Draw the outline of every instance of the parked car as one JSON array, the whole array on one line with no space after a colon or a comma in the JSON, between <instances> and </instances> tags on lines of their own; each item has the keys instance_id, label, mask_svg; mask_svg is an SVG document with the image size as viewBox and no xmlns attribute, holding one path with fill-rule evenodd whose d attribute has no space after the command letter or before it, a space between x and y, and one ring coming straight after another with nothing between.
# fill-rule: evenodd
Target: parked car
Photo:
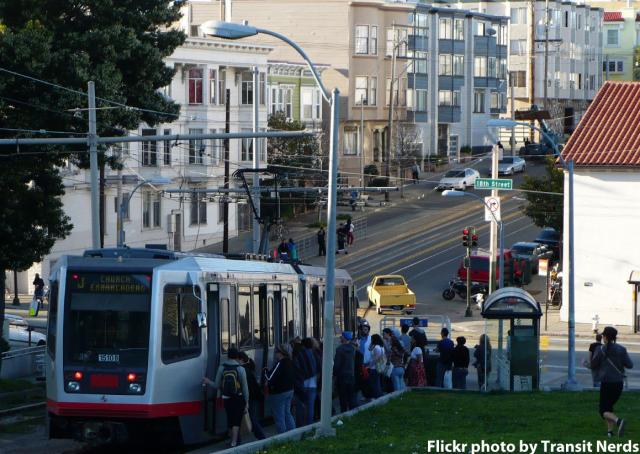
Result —
<instances>
[{"instance_id":1,"label":"parked car","mask_svg":"<svg viewBox=\"0 0 640 454\"><path fill-rule=\"evenodd\" d=\"M367 288L368 301L370 306L375 306L379 315L385 310L389 309L397 311L403 311L408 314L412 314L415 309L416 299L415 293L409 289L404 277L400 275L380 275L373 278L371 283Z\"/></svg>"},{"instance_id":2,"label":"parked car","mask_svg":"<svg viewBox=\"0 0 640 454\"><path fill-rule=\"evenodd\" d=\"M544 244L533 242L517 242L510 247L512 256L516 259L526 259L532 261L532 273L537 274L539 265L538 260L546 258L549 259L553 257L553 252Z\"/></svg>"},{"instance_id":3,"label":"parked car","mask_svg":"<svg viewBox=\"0 0 640 454\"><path fill-rule=\"evenodd\" d=\"M474 185L476 180L480 175L477 170L470 168L464 168L466 169L451 170L445 173L439 182L437 189L442 190L452 189L463 190Z\"/></svg>"},{"instance_id":4,"label":"parked car","mask_svg":"<svg viewBox=\"0 0 640 454\"><path fill-rule=\"evenodd\" d=\"M505 175L512 175L519 172L524 172L526 169L526 165L525 160L520 157L514 156L504 156L498 163L498 173Z\"/></svg>"},{"instance_id":5,"label":"parked car","mask_svg":"<svg viewBox=\"0 0 640 454\"><path fill-rule=\"evenodd\" d=\"M470 265L471 281L479 283L489 283L489 265L490 253L481 249L471 252L470 261ZM511 250L504 250L505 276L505 280L507 283L510 277L510 272L512 261ZM467 270L464 266L464 258L460 263L457 274L458 278L466 282ZM496 280L500 279L499 278L499 252L496 256Z\"/></svg>"},{"instance_id":6,"label":"parked car","mask_svg":"<svg viewBox=\"0 0 640 454\"><path fill-rule=\"evenodd\" d=\"M534 241L534 242L546 245L553 253L552 259L558 259L560 255L561 234L554 229L555 228L547 227L543 228Z\"/></svg>"},{"instance_id":7,"label":"parked car","mask_svg":"<svg viewBox=\"0 0 640 454\"><path fill-rule=\"evenodd\" d=\"M9 321L9 343L13 346L21 348L29 346L29 335L30 327L28 322L22 317L10 314L5 314L5 318ZM40 346L46 344L46 335L36 331L31 328L31 346Z\"/></svg>"},{"instance_id":8,"label":"parked car","mask_svg":"<svg viewBox=\"0 0 640 454\"><path fill-rule=\"evenodd\" d=\"M531 143L525 146L524 146L519 149L519 156L527 160L532 161L542 161L548 156L554 155L554 152L552 148L542 144L535 143Z\"/></svg>"}]
</instances>

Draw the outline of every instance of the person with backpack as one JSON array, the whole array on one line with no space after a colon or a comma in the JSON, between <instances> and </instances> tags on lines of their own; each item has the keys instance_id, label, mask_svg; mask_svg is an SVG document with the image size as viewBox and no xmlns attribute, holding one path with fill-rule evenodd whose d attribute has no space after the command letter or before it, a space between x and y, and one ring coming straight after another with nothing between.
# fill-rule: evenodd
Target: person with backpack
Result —
<instances>
[{"instance_id":1,"label":"person with backpack","mask_svg":"<svg viewBox=\"0 0 640 454\"><path fill-rule=\"evenodd\" d=\"M456 342L457 344L453 350L452 357L453 362L452 381L453 389L459 389L466 390L466 378L468 374L468 368L470 361L470 356L469 349L465 346L466 342L466 338L464 336L456 337Z\"/></svg>"},{"instance_id":2,"label":"person with backpack","mask_svg":"<svg viewBox=\"0 0 640 454\"><path fill-rule=\"evenodd\" d=\"M391 328L383 328L383 339L385 342L385 349L388 361L392 366L391 380L393 389L393 391L398 391L404 389L405 386L404 381L404 366L405 350L404 348L394 333Z\"/></svg>"},{"instance_id":3,"label":"person with backpack","mask_svg":"<svg viewBox=\"0 0 640 454\"><path fill-rule=\"evenodd\" d=\"M617 344L617 330L609 325L602 332L603 345L596 349L591 362L591 370L597 370L600 383L599 413L605 421L607 425L607 434L610 439L613 435L614 430L616 427L618 436L623 436L625 429L625 420L617 416L614 412L614 406L621 396L624 386L624 382L626 378L625 369L629 369L633 368L633 364L625 347Z\"/></svg>"},{"instance_id":4,"label":"person with backpack","mask_svg":"<svg viewBox=\"0 0 640 454\"><path fill-rule=\"evenodd\" d=\"M294 389L294 393L296 398L296 418L299 427L313 423L315 402L317 394L320 365L315 353L314 352L314 344L312 338L306 338L301 341L304 348L294 359L293 362L296 378Z\"/></svg>"},{"instance_id":5,"label":"person with backpack","mask_svg":"<svg viewBox=\"0 0 640 454\"><path fill-rule=\"evenodd\" d=\"M326 232L322 226L321 225L317 233L318 251L318 255L321 256L326 256Z\"/></svg>"},{"instance_id":6,"label":"person with backpack","mask_svg":"<svg viewBox=\"0 0 640 454\"><path fill-rule=\"evenodd\" d=\"M275 348L275 364L271 370L266 370L264 375L268 388L269 393L268 400L278 433L283 433L287 431L295 429L295 422L291 410L291 405L294 391L295 373L288 349L287 345L281 344Z\"/></svg>"},{"instance_id":7,"label":"person with backpack","mask_svg":"<svg viewBox=\"0 0 640 454\"><path fill-rule=\"evenodd\" d=\"M408 333L412 338L416 338L417 343L423 345L425 349L428 344L427 337L425 332L420 326L420 320L417 316L412 319L412 330ZM426 352L422 353L426 356Z\"/></svg>"},{"instance_id":8,"label":"person with backpack","mask_svg":"<svg viewBox=\"0 0 640 454\"><path fill-rule=\"evenodd\" d=\"M254 361L244 352L239 352L239 359L240 363L245 370L247 378L249 394L249 405L248 409L252 425L252 431L257 440L261 440L266 438L258 418L260 405L264 400L264 396L261 387L258 382L256 375L256 366Z\"/></svg>"},{"instance_id":9,"label":"person with backpack","mask_svg":"<svg viewBox=\"0 0 640 454\"><path fill-rule=\"evenodd\" d=\"M453 361L452 357L454 346L453 342L449 337L449 330L446 328L442 328L441 333L441 338L436 347L436 351L439 352L439 357L436 366L436 387L445 387L444 378L446 372L451 373Z\"/></svg>"},{"instance_id":10,"label":"person with backpack","mask_svg":"<svg viewBox=\"0 0 640 454\"><path fill-rule=\"evenodd\" d=\"M294 238L289 238L287 245L289 253L289 256L292 262L297 262L299 259L297 246L293 239Z\"/></svg>"},{"instance_id":11,"label":"person with backpack","mask_svg":"<svg viewBox=\"0 0 640 454\"><path fill-rule=\"evenodd\" d=\"M589 354L588 360L586 362L585 366L589 368L594 356L596 350L602 346L602 334L596 334L595 342L591 343L588 350ZM591 369L592 380L594 388L599 388L600 384L600 380L598 376L598 370Z\"/></svg>"},{"instance_id":12,"label":"person with backpack","mask_svg":"<svg viewBox=\"0 0 640 454\"><path fill-rule=\"evenodd\" d=\"M233 447L237 446L240 426L244 414L248 412L248 402L249 392L246 372L239 362L239 351L235 348L230 348L227 353L227 358L219 367L217 371L215 381L212 381L205 376L202 383L217 388L218 397L222 397L227 418L227 423L230 433L231 442L229 446Z\"/></svg>"},{"instance_id":13,"label":"person with backpack","mask_svg":"<svg viewBox=\"0 0 640 454\"><path fill-rule=\"evenodd\" d=\"M477 368L478 386L481 391L486 390L485 377L488 377L492 369L492 365L491 361L492 353L491 343L489 337L485 334L480 335L479 343L475 346L474 355L474 361L473 365Z\"/></svg>"}]
</instances>

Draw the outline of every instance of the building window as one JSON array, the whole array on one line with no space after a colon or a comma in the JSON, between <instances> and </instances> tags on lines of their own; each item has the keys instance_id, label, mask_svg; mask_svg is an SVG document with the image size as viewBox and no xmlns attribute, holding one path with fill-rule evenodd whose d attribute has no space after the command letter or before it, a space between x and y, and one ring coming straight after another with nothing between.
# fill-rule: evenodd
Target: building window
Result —
<instances>
[{"instance_id":1,"label":"building window","mask_svg":"<svg viewBox=\"0 0 640 454\"><path fill-rule=\"evenodd\" d=\"M161 225L160 219L161 213L161 194L154 191L143 191L143 228L159 228Z\"/></svg>"},{"instance_id":2,"label":"building window","mask_svg":"<svg viewBox=\"0 0 640 454\"><path fill-rule=\"evenodd\" d=\"M356 76L355 81L355 94L354 105L359 105L364 99L365 103L367 99L368 87L368 80L367 76Z\"/></svg>"},{"instance_id":3,"label":"building window","mask_svg":"<svg viewBox=\"0 0 640 454\"><path fill-rule=\"evenodd\" d=\"M171 159L171 148L172 148L170 140L164 140L163 143L163 163L165 166L169 166L172 164ZM166 135L171 135L171 130L169 129L164 129L163 131L163 135L168 136Z\"/></svg>"},{"instance_id":4,"label":"building window","mask_svg":"<svg viewBox=\"0 0 640 454\"><path fill-rule=\"evenodd\" d=\"M508 43L508 29L506 25L500 25L499 28L498 41L498 45L507 45Z\"/></svg>"},{"instance_id":5,"label":"building window","mask_svg":"<svg viewBox=\"0 0 640 454\"><path fill-rule=\"evenodd\" d=\"M454 28L453 39L456 40L464 40L464 19L455 19L454 22Z\"/></svg>"},{"instance_id":6,"label":"building window","mask_svg":"<svg viewBox=\"0 0 640 454\"><path fill-rule=\"evenodd\" d=\"M619 46L619 30L615 29L608 29L607 32L607 46L611 47L615 47Z\"/></svg>"},{"instance_id":7,"label":"building window","mask_svg":"<svg viewBox=\"0 0 640 454\"><path fill-rule=\"evenodd\" d=\"M162 333L161 356L163 363L171 363L195 357L200 354L201 346L200 334L201 330L198 325L197 315L200 311L199 295L201 290L197 287L181 287L173 285L167 285L164 290L162 313Z\"/></svg>"},{"instance_id":8,"label":"building window","mask_svg":"<svg viewBox=\"0 0 640 454\"><path fill-rule=\"evenodd\" d=\"M486 77L487 75L487 57L483 56L476 56L474 59L474 76L477 77Z\"/></svg>"},{"instance_id":9,"label":"building window","mask_svg":"<svg viewBox=\"0 0 640 454\"><path fill-rule=\"evenodd\" d=\"M391 57L395 48L397 57L406 57L407 53L407 29L389 28L387 30L386 55Z\"/></svg>"},{"instance_id":10,"label":"building window","mask_svg":"<svg viewBox=\"0 0 640 454\"><path fill-rule=\"evenodd\" d=\"M569 12L567 11L565 11L564 14L563 26L566 28L568 28L570 24L569 16Z\"/></svg>"},{"instance_id":11,"label":"building window","mask_svg":"<svg viewBox=\"0 0 640 454\"><path fill-rule=\"evenodd\" d=\"M516 87L526 87L526 71L514 71L510 72L511 86ZM556 79L558 79L557 77L556 75Z\"/></svg>"},{"instance_id":12,"label":"building window","mask_svg":"<svg viewBox=\"0 0 640 454\"><path fill-rule=\"evenodd\" d=\"M221 151L223 150L223 139L209 139L209 143L210 151L209 156L212 165L218 165L220 162ZM209 133L214 134L217 132L216 129L210 129ZM221 132L225 132L222 129Z\"/></svg>"},{"instance_id":13,"label":"building window","mask_svg":"<svg viewBox=\"0 0 640 454\"><path fill-rule=\"evenodd\" d=\"M390 101L390 95L391 79L387 77L386 82L386 88L385 105L389 107ZM399 99L398 80L396 80L394 84L394 106L397 106L399 103Z\"/></svg>"},{"instance_id":14,"label":"building window","mask_svg":"<svg viewBox=\"0 0 640 454\"><path fill-rule=\"evenodd\" d=\"M439 22L438 39L452 39L452 18L440 18Z\"/></svg>"},{"instance_id":15,"label":"building window","mask_svg":"<svg viewBox=\"0 0 640 454\"><path fill-rule=\"evenodd\" d=\"M426 14L422 13L416 13L412 15L411 23L414 27L414 32L416 36L427 36L428 32L428 18Z\"/></svg>"},{"instance_id":16,"label":"building window","mask_svg":"<svg viewBox=\"0 0 640 454\"><path fill-rule=\"evenodd\" d=\"M216 69L210 69L209 74L209 104L217 104L216 98L217 90L218 86L217 71Z\"/></svg>"},{"instance_id":17,"label":"building window","mask_svg":"<svg viewBox=\"0 0 640 454\"><path fill-rule=\"evenodd\" d=\"M493 109L499 109L500 107L499 93L497 92L491 92L491 103L490 108Z\"/></svg>"},{"instance_id":18,"label":"building window","mask_svg":"<svg viewBox=\"0 0 640 454\"><path fill-rule=\"evenodd\" d=\"M439 75L448 76L452 75L452 54L440 54L438 59L439 67Z\"/></svg>"},{"instance_id":19,"label":"building window","mask_svg":"<svg viewBox=\"0 0 640 454\"><path fill-rule=\"evenodd\" d=\"M253 140L249 138L243 138L241 144L241 161L253 161ZM252 132L252 129L242 128L241 131L244 132Z\"/></svg>"},{"instance_id":20,"label":"building window","mask_svg":"<svg viewBox=\"0 0 640 454\"><path fill-rule=\"evenodd\" d=\"M207 204L204 198L205 194L200 193L196 192L192 192L190 198L190 225L203 225L207 223Z\"/></svg>"},{"instance_id":21,"label":"building window","mask_svg":"<svg viewBox=\"0 0 640 454\"><path fill-rule=\"evenodd\" d=\"M427 111L427 90L420 89L416 89L418 90L415 90L415 99L416 97L415 109L416 111L425 112Z\"/></svg>"},{"instance_id":22,"label":"building window","mask_svg":"<svg viewBox=\"0 0 640 454\"><path fill-rule=\"evenodd\" d=\"M415 51L413 54L412 69L414 73L423 74L427 74L427 66L428 54L427 52Z\"/></svg>"},{"instance_id":23,"label":"building window","mask_svg":"<svg viewBox=\"0 0 640 454\"><path fill-rule=\"evenodd\" d=\"M474 113L485 113L485 94L484 90L474 90Z\"/></svg>"},{"instance_id":24,"label":"building window","mask_svg":"<svg viewBox=\"0 0 640 454\"><path fill-rule=\"evenodd\" d=\"M475 35L478 36L485 36L486 28L486 23L482 21L476 20L475 23Z\"/></svg>"},{"instance_id":25,"label":"building window","mask_svg":"<svg viewBox=\"0 0 640 454\"><path fill-rule=\"evenodd\" d=\"M498 78L503 80L506 79L507 75L507 59L505 58L502 58L498 59Z\"/></svg>"},{"instance_id":26,"label":"building window","mask_svg":"<svg viewBox=\"0 0 640 454\"><path fill-rule=\"evenodd\" d=\"M496 78L497 76L497 59L494 57L488 57L488 66L487 71L488 77Z\"/></svg>"},{"instance_id":27,"label":"building window","mask_svg":"<svg viewBox=\"0 0 640 454\"><path fill-rule=\"evenodd\" d=\"M226 72L221 69L218 73L218 82L217 101L219 105L224 105L226 102Z\"/></svg>"},{"instance_id":28,"label":"building window","mask_svg":"<svg viewBox=\"0 0 640 454\"><path fill-rule=\"evenodd\" d=\"M363 55L369 54L369 25L357 25L355 31L355 53Z\"/></svg>"},{"instance_id":29,"label":"building window","mask_svg":"<svg viewBox=\"0 0 640 454\"><path fill-rule=\"evenodd\" d=\"M608 60L604 62L603 63L603 71L607 73L607 68L609 73L620 73L624 72L624 61L622 60Z\"/></svg>"},{"instance_id":30,"label":"building window","mask_svg":"<svg viewBox=\"0 0 640 454\"><path fill-rule=\"evenodd\" d=\"M225 198L221 197L218 204L218 224L224 224L225 219L224 218L224 212L226 204L227 203Z\"/></svg>"},{"instance_id":31,"label":"building window","mask_svg":"<svg viewBox=\"0 0 640 454\"><path fill-rule=\"evenodd\" d=\"M369 97L367 100L367 105L372 106L376 106L377 104L377 77L375 76L371 76L369 82Z\"/></svg>"},{"instance_id":32,"label":"building window","mask_svg":"<svg viewBox=\"0 0 640 454\"><path fill-rule=\"evenodd\" d=\"M142 145L142 166L157 166L157 145L155 141L143 141L141 147ZM152 136L156 135L156 129L142 129L142 136Z\"/></svg>"},{"instance_id":33,"label":"building window","mask_svg":"<svg viewBox=\"0 0 640 454\"><path fill-rule=\"evenodd\" d=\"M315 87L301 87L301 95L302 119L307 121L312 120L321 120L321 98L320 91Z\"/></svg>"},{"instance_id":34,"label":"building window","mask_svg":"<svg viewBox=\"0 0 640 454\"><path fill-rule=\"evenodd\" d=\"M510 43L510 51L511 55L526 55L527 45L527 40L525 39L520 39L518 40L511 40Z\"/></svg>"},{"instance_id":35,"label":"building window","mask_svg":"<svg viewBox=\"0 0 640 454\"><path fill-rule=\"evenodd\" d=\"M188 100L189 104L203 104L203 68L191 68L188 72Z\"/></svg>"},{"instance_id":36,"label":"building window","mask_svg":"<svg viewBox=\"0 0 640 454\"><path fill-rule=\"evenodd\" d=\"M204 142L202 139L189 139L189 164L203 164L203 158L205 153ZM197 129L189 128L189 134L202 134L204 129Z\"/></svg>"},{"instance_id":37,"label":"building window","mask_svg":"<svg viewBox=\"0 0 640 454\"><path fill-rule=\"evenodd\" d=\"M241 80L242 80L241 85L241 105L249 105L253 104L253 73L246 71L242 73Z\"/></svg>"},{"instance_id":38,"label":"building window","mask_svg":"<svg viewBox=\"0 0 640 454\"><path fill-rule=\"evenodd\" d=\"M519 8L511 8L511 25L518 25L527 24L527 7L521 7Z\"/></svg>"},{"instance_id":39,"label":"building window","mask_svg":"<svg viewBox=\"0 0 640 454\"><path fill-rule=\"evenodd\" d=\"M291 119L293 114L292 109L293 87L288 85L277 85L271 87L270 111L272 115L278 112L284 112L287 119Z\"/></svg>"},{"instance_id":40,"label":"building window","mask_svg":"<svg viewBox=\"0 0 640 454\"><path fill-rule=\"evenodd\" d=\"M440 90L438 94L439 94L439 106L459 106L460 96L460 91Z\"/></svg>"},{"instance_id":41,"label":"building window","mask_svg":"<svg viewBox=\"0 0 640 454\"><path fill-rule=\"evenodd\" d=\"M453 75L460 76L464 76L464 56L462 55L454 55L453 58Z\"/></svg>"},{"instance_id":42,"label":"building window","mask_svg":"<svg viewBox=\"0 0 640 454\"><path fill-rule=\"evenodd\" d=\"M344 132L344 136L343 155L358 155L358 138L357 129L347 129L345 128Z\"/></svg>"},{"instance_id":43,"label":"building window","mask_svg":"<svg viewBox=\"0 0 640 454\"><path fill-rule=\"evenodd\" d=\"M371 55L377 55L378 38L377 33L378 28L379 27L371 25L370 28L369 47L369 51Z\"/></svg>"}]
</instances>

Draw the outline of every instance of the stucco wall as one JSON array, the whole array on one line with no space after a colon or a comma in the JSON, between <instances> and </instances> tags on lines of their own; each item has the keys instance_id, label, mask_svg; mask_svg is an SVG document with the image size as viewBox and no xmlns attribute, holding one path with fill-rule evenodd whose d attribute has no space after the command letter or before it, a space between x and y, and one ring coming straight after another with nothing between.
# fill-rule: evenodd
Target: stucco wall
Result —
<instances>
[{"instance_id":1,"label":"stucco wall","mask_svg":"<svg viewBox=\"0 0 640 454\"><path fill-rule=\"evenodd\" d=\"M595 313L599 316L601 324L631 325L633 316L632 287L627 281L632 270L640 270L640 243L637 239L637 233L640 229L640 200L638 196L640 189L640 173L629 171L596 171L590 172L578 169L574 175L575 210L575 314L577 323L590 323ZM568 202L566 196L568 192L568 179L565 173L565 221L564 244L568 245ZM561 319L567 321L568 293L568 279L565 277ZM568 270L568 250L565 246L563 269Z\"/></svg>"}]
</instances>

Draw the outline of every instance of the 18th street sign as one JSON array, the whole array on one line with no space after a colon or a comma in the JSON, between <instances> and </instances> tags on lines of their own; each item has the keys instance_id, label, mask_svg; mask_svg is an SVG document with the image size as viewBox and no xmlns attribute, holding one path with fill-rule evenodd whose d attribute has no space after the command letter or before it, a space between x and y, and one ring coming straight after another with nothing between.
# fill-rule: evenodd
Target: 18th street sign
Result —
<instances>
[{"instance_id":1,"label":"18th street sign","mask_svg":"<svg viewBox=\"0 0 640 454\"><path fill-rule=\"evenodd\" d=\"M512 190L512 179L498 179L480 178L475 179L475 189L489 189Z\"/></svg>"}]
</instances>

